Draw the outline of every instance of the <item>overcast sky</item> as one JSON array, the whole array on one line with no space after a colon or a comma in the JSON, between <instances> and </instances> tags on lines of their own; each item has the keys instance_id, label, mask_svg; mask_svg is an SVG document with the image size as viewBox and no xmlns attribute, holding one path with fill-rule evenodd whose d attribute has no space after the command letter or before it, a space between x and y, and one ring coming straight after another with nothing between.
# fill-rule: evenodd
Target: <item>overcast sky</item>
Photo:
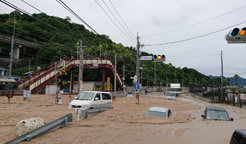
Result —
<instances>
[{"instance_id":1,"label":"overcast sky","mask_svg":"<svg viewBox=\"0 0 246 144\"><path fill-rule=\"evenodd\" d=\"M138 31L141 44L155 44L173 42L195 37L209 33L235 25L246 20L245 18L246 8L241 8L246 5L246 0L159 0L110 0L134 36L136 42L136 36ZM166 54L166 63L172 63L174 66L183 68L184 67L193 68L206 75L221 76L221 60L220 55L223 50L223 58L224 76L231 77L238 73L241 77L246 78L246 44L226 44L225 36L231 29L227 29L217 33L188 41L172 44L156 46L146 46L140 49L153 54ZM125 32L114 18L105 5L102 0L71 0L62 0L96 31L100 34L107 34L114 42L123 44L125 46L131 46L136 47L136 43L130 40L113 23L99 6L97 3L98 2L119 27ZM28 0L24 0L47 14L63 18L69 16L73 22L82 24L79 20L72 15L55 0L44 0L40 1ZM30 13L40 13L20 0L19 0L7 0ZM14 10L0 2L0 13L10 13L4 7L10 10ZM124 25L111 5L109 0L104 1L121 23L124 27ZM246 23L236 26L239 28L246 27ZM227 13L240 8L241 9L231 13ZM226 15L213 19L212 18L225 14ZM129 31L127 32L133 37ZM167 31L173 31L167 33ZM199 22L206 21L202 23ZM193 24L200 23L196 25Z\"/></svg>"}]
</instances>

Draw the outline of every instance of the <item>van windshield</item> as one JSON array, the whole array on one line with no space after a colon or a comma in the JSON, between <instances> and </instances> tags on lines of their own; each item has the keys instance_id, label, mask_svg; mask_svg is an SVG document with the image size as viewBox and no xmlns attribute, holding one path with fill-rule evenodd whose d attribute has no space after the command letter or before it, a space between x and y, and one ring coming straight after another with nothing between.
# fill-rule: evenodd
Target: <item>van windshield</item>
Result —
<instances>
[{"instance_id":1,"label":"van windshield","mask_svg":"<svg viewBox=\"0 0 246 144\"><path fill-rule=\"evenodd\" d=\"M94 92L83 92L81 93L77 96L75 100L92 100L95 94Z\"/></svg>"},{"instance_id":2,"label":"van windshield","mask_svg":"<svg viewBox=\"0 0 246 144\"><path fill-rule=\"evenodd\" d=\"M166 92L166 96L174 96L175 98L176 94L172 92L171 92Z\"/></svg>"},{"instance_id":3,"label":"van windshield","mask_svg":"<svg viewBox=\"0 0 246 144\"><path fill-rule=\"evenodd\" d=\"M171 91L180 91L180 88L171 88Z\"/></svg>"}]
</instances>

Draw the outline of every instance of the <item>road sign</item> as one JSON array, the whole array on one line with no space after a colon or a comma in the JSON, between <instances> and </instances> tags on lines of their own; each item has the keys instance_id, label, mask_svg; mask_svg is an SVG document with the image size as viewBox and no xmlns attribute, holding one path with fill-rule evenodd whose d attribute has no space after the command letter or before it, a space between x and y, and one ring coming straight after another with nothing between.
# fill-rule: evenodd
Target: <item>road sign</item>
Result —
<instances>
[{"instance_id":1,"label":"road sign","mask_svg":"<svg viewBox=\"0 0 246 144\"><path fill-rule=\"evenodd\" d=\"M125 87L126 87L126 85L122 86Z\"/></svg>"},{"instance_id":2,"label":"road sign","mask_svg":"<svg viewBox=\"0 0 246 144\"><path fill-rule=\"evenodd\" d=\"M135 75L134 78L134 83L137 82L137 75Z\"/></svg>"},{"instance_id":3,"label":"road sign","mask_svg":"<svg viewBox=\"0 0 246 144\"><path fill-rule=\"evenodd\" d=\"M61 98L62 94L60 92L58 95L58 98Z\"/></svg>"},{"instance_id":4,"label":"road sign","mask_svg":"<svg viewBox=\"0 0 246 144\"><path fill-rule=\"evenodd\" d=\"M134 84L134 87L137 91L139 88L139 84Z\"/></svg>"},{"instance_id":5,"label":"road sign","mask_svg":"<svg viewBox=\"0 0 246 144\"><path fill-rule=\"evenodd\" d=\"M141 59L139 60L152 60L152 56L141 56Z\"/></svg>"},{"instance_id":6,"label":"road sign","mask_svg":"<svg viewBox=\"0 0 246 144\"><path fill-rule=\"evenodd\" d=\"M83 86L81 84L80 89L81 90L83 90Z\"/></svg>"}]
</instances>

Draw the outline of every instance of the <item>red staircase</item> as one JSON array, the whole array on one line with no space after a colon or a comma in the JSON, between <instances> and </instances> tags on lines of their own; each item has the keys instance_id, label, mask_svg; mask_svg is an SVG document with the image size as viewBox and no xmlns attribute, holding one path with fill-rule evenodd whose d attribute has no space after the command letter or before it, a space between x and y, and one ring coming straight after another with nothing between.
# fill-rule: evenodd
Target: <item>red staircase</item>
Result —
<instances>
[{"instance_id":1,"label":"red staircase","mask_svg":"<svg viewBox=\"0 0 246 144\"><path fill-rule=\"evenodd\" d=\"M55 66L60 66L60 61L59 61L55 63L46 68L44 67L39 70L34 72L30 74L24 78L18 81L18 89L19 91L26 90L30 90L32 94L38 93L38 91L45 87L47 85L55 80L60 74L60 70L59 68L55 69ZM83 63L84 64L83 67L85 68L106 68L109 70L111 70L110 75L114 74L114 66L110 58L103 59L97 58L84 58ZM69 59L67 58L62 59L65 60L65 65L67 66L66 71L66 72L73 68L74 68L78 67L79 63L79 60L76 60L76 58ZM118 84L122 89L122 81L118 72L118 70L116 74ZM96 66L92 63L96 63L98 64L97 67L94 67Z\"/></svg>"}]
</instances>

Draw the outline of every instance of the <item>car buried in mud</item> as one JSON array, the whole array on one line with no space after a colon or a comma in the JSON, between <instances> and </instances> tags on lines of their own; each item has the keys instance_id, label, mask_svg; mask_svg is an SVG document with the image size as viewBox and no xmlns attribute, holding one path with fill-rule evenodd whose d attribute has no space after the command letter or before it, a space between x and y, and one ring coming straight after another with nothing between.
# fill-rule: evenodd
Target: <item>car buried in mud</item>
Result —
<instances>
[{"instance_id":1,"label":"car buried in mud","mask_svg":"<svg viewBox=\"0 0 246 144\"><path fill-rule=\"evenodd\" d=\"M164 118L169 118L170 117L172 113L170 109L162 107L153 107L149 108L147 112L144 114L147 116L159 117Z\"/></svg>"},{"instance_id":2,"label":"car buried in mud","mask_svg":"<svg viewBox=\"0 0 246 144\"><path fill-rule=\"evenodd\" d=\"M203 117L205 119L210 119L224 121L233 121L233 118L229 118L229 116L227 112L224 108L213 106L207 106L205 109L204 113L205 114L200 116Z\"/></svg>"}]
</instances>

